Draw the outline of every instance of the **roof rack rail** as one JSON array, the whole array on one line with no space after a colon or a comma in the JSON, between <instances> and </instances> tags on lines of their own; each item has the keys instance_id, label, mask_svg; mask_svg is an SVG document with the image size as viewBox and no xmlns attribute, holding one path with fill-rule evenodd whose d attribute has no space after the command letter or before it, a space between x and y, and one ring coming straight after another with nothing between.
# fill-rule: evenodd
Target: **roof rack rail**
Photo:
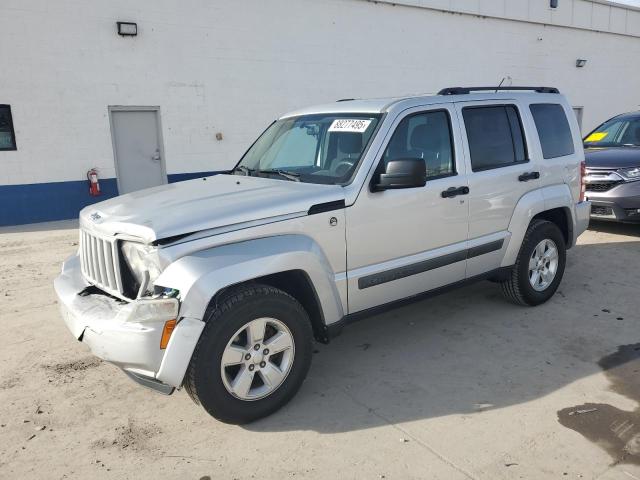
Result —
<instances>
[{"instance_id":1,"label":"roof rack rail","mask_svg":"<svg viewBox=\"0 0 640 480\"><path fill-rule=\"evenodd\" d=\"M353 98L343 98L345 99L340 99L336 101L336 103L352 101L356 100Z\"/></svg>"},{"instance_id":2,"label":"roof rack rail","mask_svg":"<svg viewBox=\"0 0 640 480\"><path fill-rule=\"evenodd\" d=\"M452 87L443 89L438 92L438 95L454 95L469 94L478 91L531 91L539 93L547 93L558 94L560 93L558 89L553 87L540 87L520 86L498 87L495 86L491 87Z\"/></svg>"}]
</instances>

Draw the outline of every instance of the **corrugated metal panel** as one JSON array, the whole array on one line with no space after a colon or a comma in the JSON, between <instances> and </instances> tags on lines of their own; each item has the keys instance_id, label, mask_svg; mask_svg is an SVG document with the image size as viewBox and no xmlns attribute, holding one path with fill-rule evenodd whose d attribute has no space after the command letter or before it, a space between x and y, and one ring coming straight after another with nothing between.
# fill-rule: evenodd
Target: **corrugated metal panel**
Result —
<instances>
[{"instance_id":1,"label":"corrugated metal panel","mask_svg":"<svg viewBox=\"0 0 640 480\"><path fill-rule=\"evenodd\" d=\"M631 35L640 36L640 12L633 11L629 11L627 15L627 32L633 34Z\"/></svg>"},{"instance_id":2,"label":"corrugated metal panel","mask_svg":"<svg viewBox=\"0 0 640 480\"><path fill-rule=\"evenodd\" d=\"M551 9L549 0L376 0L377 3L385 3L474 15L543 24L548 24L565 27L608 32L631 36L640 36L640 11L637 7L627 6L609 2L605 0L561 0L557 8ZM370 2L374 0L363 0Z\"/></svg>"},{"instance_id":3,"label":"corrugated metal panel","mask_svg":"<svg viewBox=\"0 0 640 480\"><path fill-rule=\"evenodd\" d=\"M593 4L592 17L592 28L597 30L608 31L610 28L610 24L611 8L605 5L599 4Z\"/></svg>"}]
</instances>

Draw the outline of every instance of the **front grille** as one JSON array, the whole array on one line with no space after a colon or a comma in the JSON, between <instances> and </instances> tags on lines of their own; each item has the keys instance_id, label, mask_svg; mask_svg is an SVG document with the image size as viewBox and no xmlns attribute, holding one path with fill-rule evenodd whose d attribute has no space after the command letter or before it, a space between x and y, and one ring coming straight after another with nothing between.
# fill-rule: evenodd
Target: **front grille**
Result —
<instances>
[{"instance_id":1,"label":"front grille","mask_svg":"<svg viewBox=\"0 0 640 480\"><path fill-rule=\"evenodd\" d=\"M103 238L87 232L88 231L80 230L80 256L82 272L86 279L92 284L110 294L118 296L123 296L123 291L119 263L119 254L116 240L111 238Z\"/></svg>"},{"instance_id":2,"label":"front grille","mask_svg":"<svg viewBox=\"0 0 640 480\"><path fill-rule=\"evenodd\" d=\"M600 206L592 205L591 212L592 215L603 216L611 216L613 215L613 211L612 207L604 206Z\"/></svg>"},{"instance_id":3,"label":"front grille","mask_svg":"<svg viewBox=\"0 0 640 480\"><path fill-rule=\"evenodd\" d=\"M622 182L608 182L604 183L587 183L586 186L586 191L599 192L605 192L611 189Z\"/></svg>"}]
</instances>

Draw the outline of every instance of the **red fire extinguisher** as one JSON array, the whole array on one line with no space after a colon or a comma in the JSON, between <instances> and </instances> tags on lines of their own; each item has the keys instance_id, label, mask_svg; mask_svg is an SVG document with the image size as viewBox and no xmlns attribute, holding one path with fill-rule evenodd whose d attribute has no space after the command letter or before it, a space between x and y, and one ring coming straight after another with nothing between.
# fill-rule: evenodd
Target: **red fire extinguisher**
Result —
<instances>
[{"instance_id":1,"label":"red fire extinguisher","mask_svg":"<svg viewBox=\"0 0 640 480\"><path fill-rule=\"evenodd\" d=\"M92 196L97 196L101 195L100 186L99 186L97 169L92 167L87 173L87 177L89 184L89 194Z\"/></svg>"}]
</instances>

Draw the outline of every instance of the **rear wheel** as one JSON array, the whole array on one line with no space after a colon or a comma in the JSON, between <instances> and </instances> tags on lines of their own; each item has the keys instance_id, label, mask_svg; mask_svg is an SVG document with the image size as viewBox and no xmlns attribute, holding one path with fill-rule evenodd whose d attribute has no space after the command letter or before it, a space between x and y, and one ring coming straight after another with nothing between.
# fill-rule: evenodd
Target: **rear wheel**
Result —
<instances>
[{"instance_id":1,"label":"rear wheel","mask_svg":"<svg viewBox=\"0 0 640 480\"><path fill-rule=\"evenodd\" d=\"M195 402L200 404L215 418L228 423L246 423L271 414L289 401L301 386L310 366L313 336L309 317L299 302L283 291L264 285L249 285L225 295L217 304L208 310L205 328L193 354L185 379L185 388Z\"/></svg>"},{"instance_id":2,"label":"rear wheel","mask_svg":"<svg viewBox=\"0 0 640 480\"><path fill-rule=\"evenodd\" d=\"M543 220L534 220L530 225L524 238L516 263L513 268L509 279L502 283L502 290L506 297L515 303L534 306L544 303L554 295L563 276L566 263L566 247L564 238L561 231L554 223Z\"/></svg>"}]
</instances>

